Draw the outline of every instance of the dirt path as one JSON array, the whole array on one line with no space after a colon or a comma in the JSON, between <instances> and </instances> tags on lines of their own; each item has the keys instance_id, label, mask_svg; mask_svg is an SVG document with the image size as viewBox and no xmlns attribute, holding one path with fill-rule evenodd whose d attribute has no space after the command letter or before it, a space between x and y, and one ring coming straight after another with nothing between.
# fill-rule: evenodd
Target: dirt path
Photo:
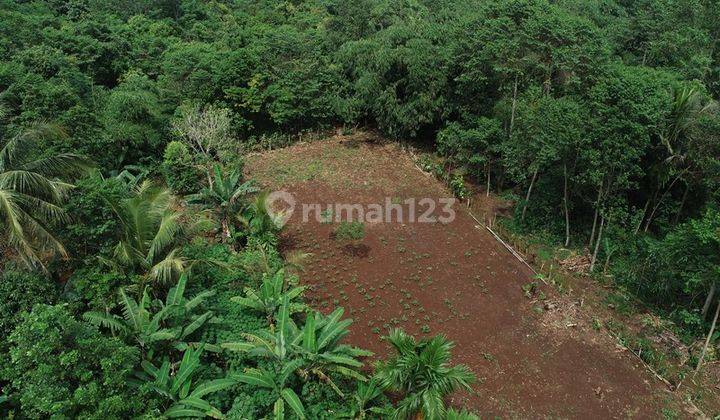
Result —
<instances>
[{"instance_id":1,"label":"dirt path","mask_svg":"<svg viewBox=\"0 0 720 420\"><path fill-rule=\"evenodd\" d=\"M531 292L528 298L526 291L533 280L530 272L456 204L457 217L450 223L366 223L366 236L360 246L345 246L332 239L334 224L316 222L302 223L302 213L298 206L283 234L284 249L299 249L313 254L301 281L313 287L310 295L315 306L330 312L335 306L344 306L355 321L348 341L384 356L388 349L380 337L396 326L417 335L445 334L456 343L454 361L468 365L479 378L473 393L456 394L452 404L473 407L482 417L553 418L657 418L669 410L680 412L664 384L647 372L633 356L619 348L609 337L594 330L582 316L570 321L544 302L555 301L555 293L546 287ZM411 197L448 197L448 192L434 179L420 172L409 158L397 145L376 143L371 135L363 134L302 144L249 158L248 172L270 189L285 189L293 194L298 203L384 203L387 196L394 204ZM569 302L568 297L557 297L557 301Z\"/></svg>"}]
</instances>

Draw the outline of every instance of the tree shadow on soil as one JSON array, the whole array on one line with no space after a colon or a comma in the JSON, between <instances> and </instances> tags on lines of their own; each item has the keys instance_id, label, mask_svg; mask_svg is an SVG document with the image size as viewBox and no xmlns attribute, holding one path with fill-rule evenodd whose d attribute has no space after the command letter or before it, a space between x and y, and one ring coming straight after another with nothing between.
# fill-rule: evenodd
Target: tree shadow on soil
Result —
<instances>
[{"instance_id":1,"label":"tree shadow on soil","mask_svg":"<svg viewBox=\"0 0 720 420\"><path fill-rule=\"evenodd\" d=\"M346 244L341 248L342 252L346 255L361 258L366 258L369 254L371 248L364 244Z\"/></svg>"}]
</instances>

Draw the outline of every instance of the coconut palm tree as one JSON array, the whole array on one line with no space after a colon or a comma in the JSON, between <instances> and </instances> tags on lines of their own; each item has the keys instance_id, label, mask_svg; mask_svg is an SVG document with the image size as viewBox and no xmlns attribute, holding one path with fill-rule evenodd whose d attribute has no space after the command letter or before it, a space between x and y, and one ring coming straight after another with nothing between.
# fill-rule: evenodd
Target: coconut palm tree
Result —
<instances>
[{"instance_id":1,"label":"coconut palm tree","mask_svg":"<svg viewBox=\"0 0 720 420\"><path fill-rule=\"evenodd\" d=\"M675 185L680 182L685 184L685 189L678 213L679 216L690 188L693 175L693 168L696 164L692 159L692 153L687 153L697 139L692 130L704 116L718 113L718 103L712 99L708 99L698 92L696 88L683 87L673 90L673 100L665 129L660 134L660 140L667 153L667 157L656 165L654 170L657 174L658 181L655 194L647 204L647 208L651 213L640 223L645 222L644 231L648 231L657 211L668 196ZM640 224L635 231L639 231ZM649 207L652 201L653 206Z\"/></svg>"},{"instance_id":2,"label":"coconut palm tree","mask_svg":"<svg viewBox=\"0 0 720 420\"><path fill-rule=\"evenodd\" d=\"M174 206L173 197L168 189L154 185L149 181L143 181L135 190L133 196L114 203L110 203L120 222L119 242L114 249L112 259L104 261L124 273L143 273L144 277L154 282L166 284L176 280L195 261L189 261L181 255L181 245L199 232L209 228L211 224L209 220L201 214L191 217Z\"/></svg>"},{"instance_id":3,"label":"coconut palm tree","mask_svg":"<svg viewBox=\"0 0 720 420\"><path fill-rule=\"evenodd\" d=\"M90 162L84 157L69 153L53 154L46 156L39 152L38 142L44 138L63 136L63 132L56 126L45 124L37 124L4 141L0 140L0 230L0 235L15 251L20 258L31 268L45 269L44 261L48 258L57 255L67 258L67 253L63 245L52 232L52 225L68 222L68 215L60 208L72 186L66 181L90 168Z\"/></svg>"},{"instance_id":4,"label":"coconut palm tree","mask_svg":"<svg viewBox=\"0 0 720 420\"><path fill-rule=\"evenodd\" d=\"M464 365L449 366L453 344L442 335L418 341L401 330L393 330L387 339L397 353L396 356L378 364L377 374L380 384L387 390L404 394L404 399L397 405L395 417L401 419L431 419L444 418L446 413L445 396L460 388L470 390L470 385L474 380L474 374Z\"/></svg>"}]
</instances>

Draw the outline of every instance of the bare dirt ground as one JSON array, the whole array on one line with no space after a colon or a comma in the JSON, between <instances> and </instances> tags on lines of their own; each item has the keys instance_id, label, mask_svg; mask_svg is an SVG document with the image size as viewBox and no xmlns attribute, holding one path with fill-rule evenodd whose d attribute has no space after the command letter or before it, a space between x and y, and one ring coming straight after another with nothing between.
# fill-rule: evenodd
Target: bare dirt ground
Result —
<instances>
[{"instance_id":1,"label":"bare dirt ground","mask_svg":"<svg viewBox=\"0 0 720 420\"><path fill-rule=\"evenodd\" d=\"M454 362L467 364L479 378L472 393L454 395L451 404L470 407L483 417L525 418L656 418L673 414L690 418L691 412L633 356L604 333L592 327L581 301L570 295L561 295L534 279L530 270L515 258L465 211L460 203L455 205L456 219L449 223L366 223L364 240L351 246L332 239L336 224L313 221L303 224L301 204L310 203L384 203L387 196L394 204L408 198L448 198L449 192L432 177L419 170L408 155L396 144L386 143L371 134L361 133L346 137L339 136L248 157L247 172L270 190L284 189L292 193L299 203L282 236L284 249L313 253L300 280L311 287L311 302L325 312L342 305L354 321L348 341L371 350L380 358L388 354L388 346L380 339L391 328L402 328L418 336L444 334L455 342Z\"/></svg>"}]
</instances>

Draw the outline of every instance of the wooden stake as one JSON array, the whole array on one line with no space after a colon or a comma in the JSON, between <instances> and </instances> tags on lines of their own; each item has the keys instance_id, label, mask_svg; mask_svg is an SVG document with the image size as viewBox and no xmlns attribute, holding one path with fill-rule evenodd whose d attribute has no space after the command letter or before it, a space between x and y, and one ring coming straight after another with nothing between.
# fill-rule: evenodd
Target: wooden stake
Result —
<instances>
[{"instance_id":1,"label":"wooden stake","mask_svg":"<svg viewBox=\"0 0 720 420\"><path fill-rule=\"evenodd\" d=\"M715 329L719 313L720 315L720 300L718 303L712 324L704 345L698 364L693 374L693 378L696 376L700 369L708 347Z\"/></svg>"}]
</instances>

